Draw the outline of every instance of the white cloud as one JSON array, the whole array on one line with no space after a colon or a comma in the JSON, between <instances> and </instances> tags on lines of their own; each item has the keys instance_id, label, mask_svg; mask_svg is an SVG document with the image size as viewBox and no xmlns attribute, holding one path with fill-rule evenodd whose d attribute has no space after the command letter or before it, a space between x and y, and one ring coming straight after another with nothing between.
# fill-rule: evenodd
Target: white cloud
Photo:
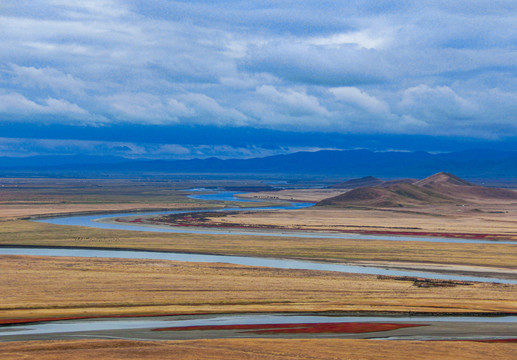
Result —
<instances>
[{"instance_id":1,"label":"white cloud","mask_svg":"<svg viewBox=\"0 0 517 360\"><path fill-rule=\"evenodd\" d=\"M26 88L51 89L55 91L59 91L63 90L71 93L78 94L82 92L85 87L85 85L83 81L76 79L71 74L66 74L58 70L46 67L46 68L25 67L12 64L10 67L10 71L14 77L13 81Z\"/></svg>"},{"instance_id":2,"label":"white cloud","mask_svg":"<svg viewBox=\"0 0 517 360\"><path fill-rule=\"evenodd\" d=\"M89 113L77 105L61 99L47 98L36 102L28 99L22 95L17 93L0 93L0 113L9 114L19 114L23 115L36 114L54 114L85 115Z\"/></svg>"},{"instance_id":3,"label":"white cloud","mask_svg":"<svg viewBox=\"0 0 517 360\"><path fill-rule=\"evenodd\" d=\"M126 122L146 124L209 124L221 126L248 126L302 131L385 132L433 134L447 127L452 134L479 136L483 132L494 136L517 135L512 97L517 91L516 65L517 6L504 1L409 2L399 1L367 2L360 1L332 2L206 2L119 0L52 1L35 0L6 3L0 19L0 63L7 64L0 68L0 112L25 121L29 115L42 114L67 123L70 116L81 117L83 122Z\"/></svg>"},{"instance_id":4,"label":"white cloud","mask_svg":"<svg viewBox=\"0 0 517 360\"><path fill-rule=\"evenodd\" d=\"M69 17L76 17L81 18L91 16L99 17L98 16L111 18L116 17L120 17L129 13L126 4L120 1L108 0L82 0L79 2L72 2L64 0L51 0L50 3L58 8L62 9L62 14Z\"/></svg>"},{"instance_id":5,"label":"white cloud","mask_svg":"<svg viewBox=\"0 0 517 360\"><path fill-rule=\"evenodd\" d=\"M85 154L90 155L105 155L120 156L130 158L188 159L193 157L206 158L217 156L221 158L248 158L284 154L300 151L314 151L332 148L308 147L288 147L266 148L255 145L244 146L216 145L162 144L107 141L98 141L18 138L0 138L0 156L13 156L50 155L54 154L65 155Z\"/></svg>"},{"instance_id":6,"label":"white cloud","mask_svg":"<svg viewBox=\"0 0 517 360\"><path fill-rule=\"evenodd\" d=\"M346 45L356 45L368 49L378 49L387 46L391 41L391 37L386 30L379 34L372 33L372 31L366 30L362 31L333 34L325 37L315 37L308 40L307 43L313 45L335 47Z\"/></svg>"},{"instance_id":7,"label":"white cloud","mask_svg":"<svg viewBox=\"0 0 517 360\"><path fill-rule=\"evenodd\" d=\"M426 85L420 85L403 91L401 100L398 105L401 111L417 119L424 121L429 124L450 123L455 120L470 119L476 115L477 107L472 103L456 94L451 88L445 86L435 87L430 87Z\"/></svg>"},{"instance_id":8,"label":"white cloud","mask_svg":"<svg viewBox=\"0 0 517 360\"><path fill-rule=\"evenodd\" d=\"M341 87L337 88L333 88L329 89L330 93L338 100L357 106L369 112L381 114L385 113L385 114L389 113L389 106L384 102L380 100L373 96L369 95L357 88L353 87Z\"/></svg>"},{"instance_id":9,"label":"white cloud","mask_svg":"<svg viewBox=\"0 0 517 360\"><path fill-rule=\"evenodd\" d=\"M295 116L300 115L314 114L315 115L329 115L328 110L321 105L316 97L308 94L304 91L297 91L289 88L282 91L279 90L273 86L268 85L264 85L257 88L257 93L263 97L269 102L278 105L279 109Z\"/></svg>"},{"instance_id":10,"label":"white cloud","mask_svg":"<svg viewBox=\"0 0 517 360\"><path fill-rule=\"evenodd\" d=\"M122 93L110 96L104 99L114 111L122 118L138 120L145 119L151 123L177 123L180 116L188 116L191 112L184 104L171 97L165 97L144 93Z\"/></svg>"},{"instance_id":11,"label":"white cloud","mask_svg":"<svg viewBox=\"0 0 517 360\"><path fill-rule=\"evenodd\" d=\"M247 119L246 115L235 109L223 107L214 99L204 94L196 93L189 93L180 96L180 98L189 104L194 111L194 115L202 118L197 121L203 123L207 120L204 119L209 119L208 122L219 124L244 125Z\"/></svg>"}]
</instances>

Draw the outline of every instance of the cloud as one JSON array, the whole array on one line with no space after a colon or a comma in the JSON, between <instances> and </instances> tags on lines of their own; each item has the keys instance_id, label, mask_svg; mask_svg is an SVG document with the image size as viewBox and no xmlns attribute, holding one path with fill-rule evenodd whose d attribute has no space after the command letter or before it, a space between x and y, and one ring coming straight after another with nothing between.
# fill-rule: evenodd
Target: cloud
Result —
<instances>
[{"instance_id":1,"label":"cloud","mask_svg":"<svg viewBox=\"0 0 517 360\"><path fill-rule=\"evenodd\" d=\"M204 94L196 93L190 93L179 96L187 103L194 109L194 117L197 117L199 123L206 123L208 118L213 123L220 124L243 125L245 124L247 119L246 115L235 109L223 107L214 99Z\"/></svg>"},{"instance_id":2,"label":"cloud","mask_svg":"<svg viewBox=\"0 0 517 360\"><path fill-rule=\"evenodd\" d=\"M286 38L255 45L250 45L246 57L239 62L239 69L254 73L269 73L281 79L291 82L301 84L327 86L348 86L364 84L377 84L385 82L392 74L391 65L385 61L381 53L374 50L364 48L349 44L343 44L339 46L315 46L305 39L298 40Z\"/></svg>"},{"instance_id":3,"label":"cloud","mask_svg":"<svg viewBox=\"0 0 517 360\"><path fill-rule=\"evenodd\" d=\"M26 98L22 95L17 93L0 93L0 113L9 114L20 114L24 115L31 114L58 114L81 115L88 115L87 111L74 104L70 103L66 100L50 98L43 99L38 102L33 101Z\"/></svg>"},{"instance_id":4,"label":"cloud","mask_svg":"<svg viewBox=\"0 0 517 360\"><path fill-rule=\"evenodd\" d=\"M104 99L117 114L119 118L137 121L145 119L150 123L162 124L165 123L177 123L180 116L188 116L191 112L184 104L171 97L154 95L145 93L120 93L108 97Z\"/></svg>"},{"instance_id":5,"label":"cloud","mask_svg":"<svg viewBox=\"0 0 517 360\"><path fill-rule=\"evenodd\" d=\"M293 89L287 89L284 91L279 91L276 87L266 85L257 88L257 94L261 95L268 103L272 103L277 105L280 111L289 113L289 114L294 116L301 115L321 115L325 116L330 114L323 106L321 106L318 100L315 96L309 95L304 91L297 91Z\"/></svg>"},{"instance_id":6,"label":"cloud","mask_svg":"<svg viewBox=\"0 0 517 360\"><path fill-rule=\"evenodd\" d=\"M18 157L23 156L46 155L90 155L94 156L107 155L130 158L153 159L188 159L193 157L206 158L217 156L221 158L249 158L291 153L297 151L314 151L331 148L324 148L312 146L298 146L272 147L256 145L241 146L233 145L199 145L166 143L162 144L157 144L134 142L98 141L47 139L8 138L0 138L0 156Z\"/></svg>"},{"instance_id":7,"label":"cloud","mask_svg":"<svg viewBox=\"0 0 517 360\"><path fill-rule=\"evenodd\" d=\"M81 94L86 85L83 81L76 79L71 75L52 68L40 68L19 66L14 64L12 64L9 71L13 77L13 82L19 84L25 88L50 89L56 92L64 91L75 94Z\"/></svg>"},{"instance_id":8,"label":"cloud","mask_svg":"<svg viewBox=\"0 0 517 360\"><path fill-rule=\"evenodd\" d=\"M456 94L451 88L444 86L434 88L424 85L421 85L404 90L402 94L402 98L398 105L403 113L425 122L430 125L435 124L439 124L450 123L456 120L468 120L474 118L478 109L474 104Z\"/></svg>"},{"instance_id":9,"label":"cloud","mask_svg":"<svg viewBox=\"0 0 517 360\"><path fill-rule=\"evenodd\" d=\"M345 45L355 45L367 49L375 49L387 46L391 40L391 36L388 34L372 34L371 31L360 31L358 32L352 32L333 34L329 36L312 38L307 41L308 44L320 46L339 47Z\"/></svg>"},{"instance_id":10,"label":"cloud","mask_svg":"<svg viewBox=\"0 0 517 360\"><path fill-rule=\"evenodd\" d=\"M95 124L123 123L168 126L174 125L234 127L238 126L280 130L361 133L454 134L468 137L516 135L514 96L517 92L515 57L517 53L517 5L507 1L434 1L422 3L407 1L279 1L245 2L236 0L198 1L88 0L79 2L34 0L4 3L0 21L0 86L0 111L5 121L37 121L40 115L48 122Z\"/></svg>"},{"instance_id":11,"label":"cloud","mask_svg":"<svg viewBox=\"0 0 517 360\"><path fill-rule=\"evenodd\" d=\"M364 92L357 88L353 87L341 87L337 88L333 88L329 89L330 92L337 100L345 102L358 107L365 110L369 112L381 114L389 112L389 106L384 102Z\"/></svg>"}]
</instances>

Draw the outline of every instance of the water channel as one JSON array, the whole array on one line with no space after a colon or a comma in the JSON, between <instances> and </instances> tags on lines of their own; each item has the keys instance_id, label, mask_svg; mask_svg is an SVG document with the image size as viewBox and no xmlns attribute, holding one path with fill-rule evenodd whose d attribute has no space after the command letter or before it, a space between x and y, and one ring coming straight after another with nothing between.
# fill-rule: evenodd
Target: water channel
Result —
<instances>
[{"instance_id":1,"label":"water channel","mask_svg":"<svg viewBox=\"0 0 517 360\"><path fill-rule=\"evenodd\" d=\"M76 336L103 338L127 338L118 333L110 335L105 332L148 330L155 328L170 327L221 325L259 324L323 323L344 322L395 322L431 324L448 323L442 335L437 335L441 330L434 330L429 332L412 330L397 330L390 339L458 339L458 335L447 335L455 325L459 330L463 327L462 323L481 324L490 324L492 333L485 337L483 328L477 333L467 334L466 338L481 339L507 338L511 336L517 336L517 316L488 317L442 316L423 317L393 316L331 316L272 314L247 314L245 315L220 315L111 319L72 320L0 327L0 338L4 341L11 339L38 339L57 338L51 334L62 334L59 336L74 336L73 333L82 334ZM197 254L149 251L33 247L0 247L0 255L24 255L113 258L166 260L213 263L224 263L253 266L261 266L286 269L297 269L394 276L406 276L450 280L489 282L517 285L517 280L494 277L442 274L429 271L410 271L368 266L363 266L284 259ZM53 224L85 226L109 229L118 229L144 231L183 232L191 232L195 229L158 229L139 226L101 223L98 219L142 215L131 213L119 213L121 214L74 216L37 220ZM491 243L497 246L497 242L468 240L464 239L446 239L381 236L362 236L353 234L350 238L385 240L429 241L483 243ZM301 236L299 234L252 232L228 232L235 235ZM304 203L294 203L288 206L260 208L253 210L298 209L312 205ZM234 197L235 193L223 193L211 195L210 200L240 201ZM349 238L346 234L311 234L302 237L319 238L334 235L339 238ZM141 213L151 215L193 212L191 211L171 211L165 212ZM210 230L195 230L198 233L216 234L225 232ZM251 210L250 208L232 208L213 211L228 211ZM203 195L197 195L198 199L208 199ZM153 335L152 339L162 339L157 335ZM379 338L378 334L369 338Z\"/></svg>"}]
</instances>

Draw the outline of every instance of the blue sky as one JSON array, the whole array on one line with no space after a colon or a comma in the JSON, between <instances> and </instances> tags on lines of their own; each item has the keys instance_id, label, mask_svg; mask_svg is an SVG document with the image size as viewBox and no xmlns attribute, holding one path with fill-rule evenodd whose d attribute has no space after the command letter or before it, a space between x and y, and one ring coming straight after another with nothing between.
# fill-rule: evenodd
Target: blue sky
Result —
<instances>
[{"instance_id":1,"label":"blue sky","mask_svg":"<svg viewBox=\"0 0 517 360\"><path fill-rule=\"evenodd\" d=\"M510 1L282 1L227 1L47 0L23 0L0 3L0 156L22 156L40 154L106 154L132 157L177 158L217 156L226 157L246 157L324 148L371 148L377 150L411 150L448 151L479 146L514 150L517 137L517 3Z\"/></svg>"}]
</instances>

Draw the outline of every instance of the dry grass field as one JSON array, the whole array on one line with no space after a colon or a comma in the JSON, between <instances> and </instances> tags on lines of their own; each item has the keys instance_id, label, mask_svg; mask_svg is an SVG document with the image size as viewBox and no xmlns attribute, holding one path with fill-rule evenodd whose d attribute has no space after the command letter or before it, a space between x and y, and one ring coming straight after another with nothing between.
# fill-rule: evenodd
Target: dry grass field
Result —
<instances>
[{"instance_id":1,"label":"dry grass field","mask_svg":"<svg viewBox=\"0 0 517 360\"><path fill-rule=\"evenodd\" d=\"M340 189L317 189L289 189L277 191L263 191L237 195L237 197L245 199L264 200L283 200L287 201L294 200L306 202L318 202L327 198L337 196L348 190Z\"/></svg>"},{"instance_id":2,"label":"dry grass field","mask_svg":"<svg viewBox=\"0 0 517 360\"><path fill-rule=\"evenodd\" d=\"M214 207L220 207L223 205L194 200L184 196L190 193L180 190L198 187L217 186L243 186L261 184L257 181L219 180L142 180L120 179L40 179L0 178L0 221L16 219L30 216L90 212L123 211L154 209L167 209L201 207L207 208ZM250 205L245 203L240 206Z\"/></svg>"},{"instance_id":3,"label":"dry grass field","mask_svg":"<svg viewBox=\"0 0 517 360\"><path fill-rule=\"evenodd\" d=\"M413 280L338 273L262 268L220 264L206 264L148 260L58 258L21 256L0 256L0 320L94 316L259 312L311 312L330 311L459 313L466 312L517 312L517 286L480 283L447 287L419 287ZM208 205L187 198L177 190L189 184L131 182L127 180L100 181L60 180L3 180L0 189L0 245L21 245L126 248L207 253L298 258L331 261L381 263L385 262L482 266L514 270L517 263L517 246L505 244L460 244L323 239L285 238L256 236L176 234L124 231L51 225L19 219L27 216L73 212L198 207ZM0 344L0 359L36 358L41 359L157 359L377 359L457 359L512 358L515 354L515 345L472 342L398 342L355 340L311 340L223 339L173 342L84 341L17 342ZM463 207L444 209L430 208L422 212L368 211L356 209L310 209L294 211L237 214L211 220L261 226L332 230L369 229L384 231L408 228L432 231L495 233L510 239L516 227L513 208L491 204L479 211ZM323 194L310 195L306 190L304 198L315 200Z\"/></svg>"},{"instance_id":4,"label":"dry grass field","mask_svg":"<svg viewBox=\"0 0 517 360\"><path fill-rule=\"evenodd\" d=\"M280 211L257 214L253 213L241 213L219 218L210 218L210 223L228 226L266 227L286 229L403 233L427 234L432 233L455 236L466 234L481 237L488 235L496 239L517 239L517 192L508 190L475 186L450 174L440 173L411 184L396 184L386 187L374 187L340 191L344 194L319 203L316 207L294 211ZM318 201L333 196L334 189L288 190L288 197L299 201L311 198ZM246 196L261 198L271 196L275 193L251 193Z\"/></svg>"},{"instance_id":5,"label":"dry grass field","mask_svg":"<svg viewBox=\"0 0 517 360\"><path fill-rule=\"evenodd\" d=\"M376 262L388 261L403 262L422 262L434 264L456 264L514 268L517 263L517 249L516 245L500 244L468 244L384 241L366 240L292 238L232 235L209 235L139 232L56 225L26 221L6 221L0 225L0 245L24 245L123 248L219 254L282 257L345 262L363 261Z\"/></svg>"},{"instance_id":6,"label":"dry grass field","mask_svg":"<svg viewBox=\"0 0 517 360\"><path fill-rule=\"evenodd\" d=\"M387 360L415 360L498 359L505 360L515 359L515 344L497 344L477 342L458 342L442 341L436 342L353 340L321 339L288 340L254 339L222 339L218 340L204 340L148 342L112 340L113 341L99 340L65 341L11 343L0 344L0 359L12 360L36 358L42 360L55 360L60 359L81 360L100 359L113 360L148 359L195 360L199 359L216 360L238 359L243 360L320 360L353 359L374 360L381 358Z\"/></svg>"},{"instance_id":7,"label":"dry grass field","mask_svg":"<svg viewBox=\"0 0 517 360\"><path fill-rule=\"evenodd\" d=\"M50 214L63 214L81 212L116 211L123 210L166 208L191 207L199 206L199 202L187 198L176 190L186 186L179 183L164 181L101 180L63 179L17 179L1 178L0 183L0 221L16 219L31 216Z\"/></svg>"},{"instance_id":8,"label":"dry grass field","mask_svg":"<svg viewBox=\"0 0 517 360\"><path fill-rule=\"evenodd\" d=\"M0 256L0 319L43 318L78 316L87 316L198 313L354 311L425 312L431 313L450 312L517 312L517 286L483 283L445 287L418 287L413 280L382 279L376 276L300 270L277 269L221 264L208 264L150 260L61 258L21 256Z\"/></svg>"},{"instance_id":9,"label":"dry grass field","mask_svg":"<svg viewBox=\"0 0 517 360\"><path fill-rule=\"evenodd\" d=\"M324 208L310 208L297 210L235 213L225 217L219 216L208 218L207 226L232 226L308 230L366 232L373 231L389 233L398 233L402 232L420 234L434 233L483 235L490 234L493 239L517 239L517 204L509 203L487 204L483 207L478 206L476 211L470 206L445 205L414 209L346 209Z\"/></svg>"}]
</instances>

